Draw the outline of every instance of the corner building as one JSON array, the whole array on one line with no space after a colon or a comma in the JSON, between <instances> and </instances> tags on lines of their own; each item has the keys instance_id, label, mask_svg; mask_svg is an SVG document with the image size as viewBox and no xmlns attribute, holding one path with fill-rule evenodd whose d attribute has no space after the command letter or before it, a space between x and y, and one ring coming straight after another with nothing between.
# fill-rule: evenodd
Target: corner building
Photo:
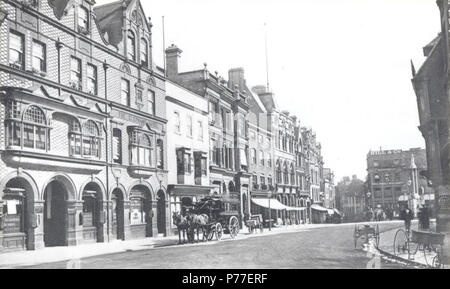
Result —
<instances>
[{"instance_id":1,"label":"corner building","mask_svg":"<svg viewBox=\"0 0 450 289\"><path fill-rule=\"evenodd\" d=\"M48 246L72 246L84 243L157 236L168 232L169 218L167 197L165 93L164 77L152 61L151 22L146 18L139 0L120 1L94 7L95 1L81 0L16 1L6 0L0 3L1 18L0 25L0 123L0 252L15 250L33 250Z\"/></svg>"}]
</instances>

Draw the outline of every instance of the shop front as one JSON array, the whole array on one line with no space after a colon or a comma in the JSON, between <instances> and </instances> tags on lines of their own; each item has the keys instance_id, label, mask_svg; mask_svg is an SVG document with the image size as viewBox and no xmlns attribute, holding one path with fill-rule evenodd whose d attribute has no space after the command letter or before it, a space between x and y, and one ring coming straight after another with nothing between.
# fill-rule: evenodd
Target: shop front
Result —
<instances>
[{"instance_id":1,"label":"shop front","mask_svg":"<svg viewBox=\"0 0 450 289\"><path fill-rule=\"evenodd\" d=\"M130 195L130 217L130 231L132 239L137 239L149 237L153 237L152 226L153 213L152 208L152 198L151 193L149 188L143 185L137 185L132 188Z\"/></svg>"}]
</instances>

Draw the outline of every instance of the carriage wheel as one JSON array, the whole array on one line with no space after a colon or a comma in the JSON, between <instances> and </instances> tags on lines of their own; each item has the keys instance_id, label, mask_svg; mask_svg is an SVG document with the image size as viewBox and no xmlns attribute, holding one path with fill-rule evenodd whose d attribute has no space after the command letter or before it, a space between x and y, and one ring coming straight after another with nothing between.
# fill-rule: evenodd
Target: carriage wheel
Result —
<instances>
[{"instance_id":1,"label":"carriage wheel","mask_svg":"<svg viewBox=\"0 0 450 289\"><path fill-rule=\"evenodd\" d=\"M406 233L403 229L399 229L396 233L394 239L393 250L394 248L394 256L398 256L402 254L408 254L408 258L409 257L410 249L410 245L408 237Z\"/></svg>"},{"instance_id":2,"label":"carriage wheel","mask_svg":"<svg viewBox=\"0 0 450 289\"><path fill-rule=\"evenodd\" d=\"M229 221L229 228L228 226L230 236L234 239L237 235L239 231L239 223L238 219L234 216L232 216Z\"/></svg>"},{"instance_id":3,"label":"carriage wheel","mask_svg":"<svg viewBox=\"0 0 450 289\"><path fill-rule=\"evenodd\" d=\"M442 246L434 246L430 244L427 248L425 244L423 249L425 262L426 262L427 266L430 266L434 268L440 268L442 265L442 257L441 259Z\"/></svg>"},{"instance_id":4,"label":"carriage wheel","mask_svg":"<svg viewBox=\"0 0 450 289\"><path fill-rule=\"evenodd\" d=\"M434 268L443 269L442 256L442 245L436 249L436 256L433 257L432 262L432 267Z\"/></svg>"},{"instance_id":5,"label":"carriage wheel","mask_svg":"<svg viewBox=\"0 0 450 289\"><path fill-rule=\"evenodd\" d=\"M215 226L215 232L217 241L220 241L223 235L223 229L221 224L219 223L218 222Z\"/></svg>"},{"instance_id":6,"label":"carriage wheel","mask_svg":"<svg viewBox=\"0 0 450 289\"><path fill-rule=\"evenodd\" d=\"M207 240L210 241L213 239L214 235L216 230L215 225L213 225L209 227L207 234Z\"/></svg>"}]
</instances>

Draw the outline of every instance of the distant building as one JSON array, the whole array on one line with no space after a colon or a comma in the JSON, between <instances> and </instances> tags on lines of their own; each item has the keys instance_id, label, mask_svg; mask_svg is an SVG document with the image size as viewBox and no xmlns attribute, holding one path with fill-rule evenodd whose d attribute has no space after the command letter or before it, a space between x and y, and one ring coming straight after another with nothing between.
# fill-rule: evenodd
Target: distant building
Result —
<instances>
[{"instance_id":1,"label":"distant building","mask_svg":"<svg viewBox=\"0 0 450 289\"><path fill-rule=\"evenodd\" d=\"M323 168L323 174L322 187L321 191L325 194L323 196L324 202L324 206L327 208L334 208L336 207L335 202L335 191L334 176L334 172L329 168Z\"/></svg>"},{"instance_id":2,"label":"distant building","mask_svg":"<svg viewBox=\"0 0 450 289\"><path fill-rule=\"evenodd\" d=\"M421 176L419 172L426 171L427 167L425 150L420 148L415 148L407 150L388 150L370 151L367 156L368 185L367 200L367 205L373 208L381 207L383 210L393 211L394 217L398 215L401 204L407 204L416 214L418 206L422 202L427 202L432 205L434 199L434 195L428 186L426 178Z\"/></svg>"},{"instance_id":3,"label":"distant building","mask_svg":"<svg viewBox=\"0 0 450 289\"><path fill-rule=\"evenodd\" d=\"M337 208L343 215L344 221L364 221L365 201L365 194L364 181L358 179L356 175L353 175L351 179L347 176L342 179L337 185L336 190L336 204Z\"/></svg>"}]
</instances>

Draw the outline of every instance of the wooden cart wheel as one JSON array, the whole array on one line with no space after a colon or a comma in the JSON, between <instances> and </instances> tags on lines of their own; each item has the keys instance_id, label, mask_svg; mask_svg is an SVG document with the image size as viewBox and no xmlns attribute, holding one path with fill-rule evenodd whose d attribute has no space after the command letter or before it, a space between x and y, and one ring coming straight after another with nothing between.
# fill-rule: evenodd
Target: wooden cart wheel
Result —
<instances>
[{"instance_id":1,"label":"wooden cart wheel","mask_svg":"<svg viewBox=\"0 0 450 289\"><path fill-rule=\"evenodd\" d=\"M402 254L408 254L408 258L409 256L410 251L409 240L407 234L404 229L398 229L396 233L394 238L394 242L393 247L394 251L393 251L395 256L398 256Z\"/></svg>"},{"instance_id":2,"label":"wooden cart wheel","mask_svg":"<svg viewBox=\"0 0 450 289\"><path fill-rule=\"evenodd\" d=\"M441 253L442 255L442 246L438 246L436 250L436 255L433 257L432 262L432 267L435 268L439 269L443 269L442 258Z\"/></svg>"},{"instance_id":3,"label":"wooden cart wheel","mask_svg":"<svg viewBox=\"0 0 450 289\"><path fill-rule=\"evenodd\" d=\"M219 223L218 222L215 226L215 233L217 241L220 241L222 239L223 233L223 228L221 224Z\"/></svg>"},{"instance_id":4,"label":"wooden cart wheel","mask_svg":"<svg viewBox=\"0 0 450 289\"><path fill-rule=\"evenodd\" d=\"M213 239L214 235L216 230L215 225L211 225L209 228L208 232L207 233L207 240L210 241Z\"/></svg>"},{"instance_id":5,"label":"wooden cart wheel","mask_svg":"<svg viewBox=\"0 0 450 289\"><path fill-rule=\"evenodd\" d=\"M229 228L228 226L230 237L234 239L237 235L239 231L239 223L238 219L234 216L232 216L229 221Z\"/></svg>"},{"instance_id":6,"label":"wooden cart wheel","mask_svg":"<svg viewBox=\"0 0 450 289\"><path fill-rule=\"evenodd\" d=\"M374 235L375 241L375 245L377 249L379 247L380 235L379 226L377 223L375 231L375 237Z\"/></svg>"}]
</instances>

